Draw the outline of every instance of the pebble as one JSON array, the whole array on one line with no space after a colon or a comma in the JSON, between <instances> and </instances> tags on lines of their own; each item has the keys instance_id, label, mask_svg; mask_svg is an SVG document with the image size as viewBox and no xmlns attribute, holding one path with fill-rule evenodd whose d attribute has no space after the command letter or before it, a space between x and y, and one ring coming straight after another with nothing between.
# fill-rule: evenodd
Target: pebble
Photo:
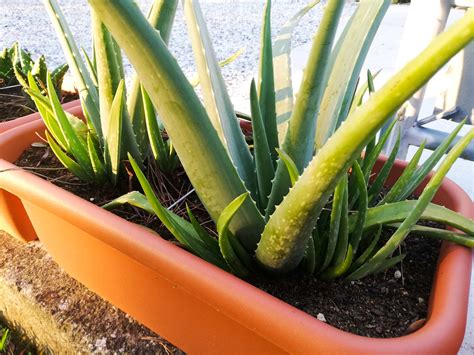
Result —
<instances>
[{"instance_id":1,"label":"pebble","mask_svg":"<svg viewBox=\"0 0 474 355\"><path fill-rule=\"evenodd\" d=\"M401 272L398 270L397 269L394 273L394 278L396 279L400 279L402 276Z\"/></svg>"},{"instance_id":2,"label":"pebble","mask_svg":"<svg viewBox=\"0 0 474 355\"><path fill-rule=\"evenodd\" d=\"M422 302L423 304L425 300L423 298L419 297L418 299L418 303L422 304Z\"/></svg>"},{"instance_id":3,"label":"pebble","mask_svg":"<svg viewBox=\"0 0 474 355\"><path fill-rule=\"evenodd\" d=\"M319 321L326 322L326 319L324 315L325 314L319 313L317 314L317 318Z\"/></svg>"}]
</instances>

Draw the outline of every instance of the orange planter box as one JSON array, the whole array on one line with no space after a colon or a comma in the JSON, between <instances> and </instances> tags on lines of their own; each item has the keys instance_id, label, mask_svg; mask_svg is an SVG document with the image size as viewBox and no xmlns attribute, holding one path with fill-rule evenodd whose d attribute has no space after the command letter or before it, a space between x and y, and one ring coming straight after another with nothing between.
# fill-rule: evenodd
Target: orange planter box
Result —
<instances>
[{"instance_id":1,"label":"orange planter box","mask_svg":"<svg viewBox=\"0 0 474 355\"><path fill-rule=\"evenodd\" d=\"M428 321L421 329L409 335L391 339L375 339L358 336L337 329L277 299L168 242L147 228L133 224L11 164L37 137L45 128L41 120L36 120L0 135L0 178L0 228L28 240L38 237L52 256L71 276L145 325L187 352L196 353L241 353L264 354L295 353L313 354L317 352L374 354L387 353L456 353L463 339L465 328L471 268L471 249L443 243L429 305ZM455 184L446 178L434 201L467 215L473 216L474 210L471 199ZM407 164L397 160L388 182L393 183ZM378 162L377 169L384 163L383 159Z\"/></svg>"}]
</instances>

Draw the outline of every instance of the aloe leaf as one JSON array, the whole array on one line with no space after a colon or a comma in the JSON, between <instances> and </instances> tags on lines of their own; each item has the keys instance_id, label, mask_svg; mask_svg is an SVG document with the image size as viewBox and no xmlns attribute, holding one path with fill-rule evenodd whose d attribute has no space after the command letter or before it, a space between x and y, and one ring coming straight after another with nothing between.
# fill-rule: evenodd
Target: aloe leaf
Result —
<instances>
[{"instance_id":1,"label":"aloe leaf","mask_svg":"<svg viewBox=\"0 0 474 355\"><path fill-rule=\"evenodd\" d=\"M352 168L352 173L354 176L358 191L358 206L357 217L353 231L350 234L350 244L352 245L354 254L356 254L358 250L359 243L361 239L363 231L363 228L366 217L368 205L368 197L366 187L366 182L361 168L359 164L356 160Z\"/></svg>"},{"instance_id":2,"label":"aloe leaf","mask_svg":"<svg viewBox=\"0 0 474 355\"><path fill-rule=\"evenodd\" d=\"M120 49L115 41L112 37L107 29L92 11L92 28L94 40L94 49L99 90L101 122L101 126L104 133L109 131L109 121L112 104L120 83L124 78L121 53ZM121 150L130 152L137 162L142 166L142 159L129 117L128 116L128 111L124 103L122 106L123 114L122 112L120 140L123 147ZM123 87L124 92L125 94L125 87Z\"/></svg>"},{"instance_id":3,"label":"aloe leaf","mask_svg":"<svg viewBox=\"0 0 474 355\"><path fill-rule=\"evenodd\" d=\"M210 236L206 230L202 227L195 217L187 204L186 205L186 210L190 221L193 227L197 234L200 238L206 245L206 246L210 248L213 253L218 254L220 253L220 249L219 247L218 240Z\"/></svg>"},{"instance_id":4,"label":"aloe leaf","mask_svg":"<svg viewBox=\"0 0 474 355\"><path fill-rule=\"evenodd\" d=\"M132 121L133 130L137 136L137 142L141 152L142 156L146 155L148 147L146 127L142 103L143 102L142 93L143 88L136 74L135 73L131 84L127 102L127 106L129 110L129 114ZM168 44L170 37L178 3L178 0L154 0L151 8L148 14L147 19L152 26L159 31L161 37L166 44Z\"/></svg>"},{"instance_id":5,"label":"aloe leaf","mask_svg":"<svg viewBox=\"0 0 474 355\"><path fill-rule=\"evenodd\" d=\"M55 141L53 137L46 130L46 137L49 144L53 152L62 164L70 171L76 176L83 181L91 181L90 175L82 169L82 167L68 156Z\"/></svg>"},{"instance_id":6,"label":"aloe leaf","mask_svg":"<svg viewBox=\"0 0 474 355\"><path fill-rule=\"evenodd\" d=\"M410 234L416 234L420 235L424 237L433 238L447 241L471 248L474 248L474 236L469 236L465 234L443 229L434 228L432 227L415 225L410 229ZM398 228L401 224L389 224L388 227Z\"/></svg>"},{"instance_id":7,"label":"aloe leaf","mask_svg":"<svg viewBox=\"0 0 474 355\"><path fill-rule=\"evenodd\" d=\"M244 201L249 195L246 193L239 196L230 203L223 211L217 223L217 230L219 237L219 246L222 254L226 262L233 273L241 277L243 277L249 274L249 270L243 261L241 261L238 254L234 248L233 243L230 239L235 237L230 232L228 228L231 220Z\"/></svg>"},{"instance_id":8,"label":"aloe leaf","mask_svg":"<svg viewBox=\"0 0 474 355\"><path fill-rule=\"evenodd\" d=\"M321 1L319 0L314 0L300 10L281 27L273 45L273 59L275 87L276 109L276 114L277 126L279 138L279 142L283 142L288 126L288 121L294 108L293 95L293 90L291 76L291 45L293 32L301 19L316 5Z\"/></svg>"},{"instance_id":9,"label":"aloe leaf","mask_svg":"<svg viewBox=\"0 0 474 355\"><path fill-rule=\"evenodd\" d=\"M53 82L58 90L61 90L62 85L63 81L65 75L69 69L69 65L65 63L59 66L52 71L51 75Z\"/></svg>"},{"instance_id":10,"label":"aloe leaf","mask_svg":"<svg viewBox=\"0 0 474 355\"><path fill-rule=\"evenodd\" d=\"M143 204L143 198L136 194L132 195L133 198L125 202L141 204L148 208L151 207L153 212L180 243L188 249L203 259L225 270L228 270L227 266L220 254L213 253L202 241L199 236L195 231L191 223L190 223L163 207L156 196L151 186L135 161L131 155L129 155L130 162L135 173L145 194L148 204ZM126 196L122 196L122 203Z\"/></svg>"},{"instance_id":11,"label":"aloe leaf","mask_svg":"<svg viewBox=\"0 0 474 355\"><path fill-rule=\"evenodd\" d=\"M363 98L367 91L371 92L372 94L375 90L374 91L373 81L378 75L381 71L381 70L378 71L374 74L373 75L369 69L367 72L367 81L357 89L352 100L351 106L349 111L348 116L352 114L354 110L358 108L362 103ZM369 88L369 83L371 83L371 88Z\"/></svg>"},{"instance_id":12,"label":"aloe leaf","mask_svg":"<svg viewBox=\"0 0 474 355\"><path fill-rule=\"evenodd\" d=\"M127 0L88 0L91 5L125 52L137 71L139 77L151 98L179 156L180 160L201 200L212 218L216 221L223 210L232 200L246 191L244 186L233 164L212 125L199 99L182 71L155 29L148 23L136 5ZM247 199L231 221L230 229L242 242L248 250L254 250L264 225L263 218L252 200Z\"/></svg>"},{"instance_id":13,"label":"aloe leaf","mask_svg":"<svg viewBox=\"0 0 474 355\"><path fill-rule=\"evenodd\" d=\"M120 71L117 58L121 54L115 52L115 48L112 37L107 29L93 11L91 12L92 22L92 32L94 40L94 49L96 64L96 71L97 75L100 104L101 126L103 133L108 132L108 119L114 97L120 82L123 78Z\"/></svg>"},{"instance_id":14,"label":"aloe leaf","mask_svg":"<svg viewBox=\"0 0 474 355\"><path fill-rule=\"evenodd\" d=\"M316 122L315 118L320 106L321 100L327 81L327 71L329 66L329 61L339 19L345 2L341 0L329 0L317 33L313 41L303 78L290 120L288 129L282 149L292 158L301 173L313 156ZM289 189L290 185L288 174L283 163L279 162L275 175L275 179L266 212L267 220Z\"/></svg>"},{"instance_id":15,"label":"aloe leaf","mask_svg":"<svg viewBox=\"0 0 474 355\"><path fill-rule=\"evenodd\" d=\"M401 200L405 199L413 192L429 173L446 152L456 137L466 121L466 119L459 123L455 129L445 139L436 149L424 163L417 169L412 178L407 185L401 194L397 199Z\"/></svg>"},{"instance_id":16,"label":"aloe leaf","mask_svg":"<svg viewBox=\"0 0 474 355\"><path fill-rule=\"evenodd\" d=\"M154 158L161 170L166 171L166 169L161 169L167 166L168 154L168 150L166 144L163 140L162 133L157 120L155 111L152 103L146 91L142 89L142 97L143 101L142 105L145 119L146 127L146 132L147 132L151 150Z\"/></svg>"},{"instance_id":17,"label":"aloe leaf","mask_svg":"<svg viewBox=\"0 0 474 355\"><path fill-rule=\"evenodd\" d=\"M250 94L251 112L253 117L252 122L254 145L255 164L257 176L258 190L259 204L263 211L268 202L268 197L271 190L271 181L274 176L274 169L264 125L261 114L254 80L252 80L251 85Z\"/></svg>"},{"instance_id":18,"label":"aloe leaf","mask_svg":"<svg viewBox=\"0 0 474 355\"><path fill-rule=\"evenodd\" d=\"M227 58L221 61L219 61L219 67L223 68L225 66L231 63L237 59L244 51L244 48L240 48L240 49ZM199 76L197 76L190 80L190 82L193 87L197 87L200 83Z\"/></svg>"},{"instance_id":19,"label":"aloe leaf","mask_svg":"<svg viewBox=\"0 0 474 355\"><path fill-rule=\"evenodd\" d=\"M339 225L339 230L336 249L334 255L331 265L337 268L339 266L343 265L349 256L348 247L349 240L348 217L348 184L347 175L342 178L344 186L344 192L342 200L341 215ZM351 246L350 254L352 255L352 246ZM352 256L349 257L352 258Z\"/></svg>"},{"instance_id":20,"label":"aloe leaf","mask_svg":"<svg viewBox=\"0 0 474 355\"><path fill-rule=\"evenodd\" d=\"M30 96L34 102L44 121L46 126L55 139L61 147L62 149L67 150L68 145L62 131L60 126L54 116L54 112L48 99L42 95L41 91L37 85L31 73L28 73L28 86L25 90Z\"/></svg>"},{"instance_id":21,"label":"aloe leaf","mask_svg":"<svg viewBox=\"0 0 474 355\"><path fill-rule=\"evenodd\" d=\"M262 25L261 36L261 45L259 69L258 90L258 95L261 113L264 124L271 155L275 164L277 157L275 149L279 147L277 126L276 119L276 110L275 85L273 61L271 30L271 0L266 0Z\"/></svg>"},{"instance_id":22,"label":"aloe leaf","mask_svg":"<svg viewBox=\"0 0 474 355\"><path fill-rule=\"evenodd\" d=\"M141 193L137 191L132 191L119 197L103 205L102 208L109 210L112 210L117 208L124 204L129 204L144 210L150 214L154 214L154 211L146 196Z\"/></svg>"},{"instance_id":23,"label":"aloe leaf","mask_svg":"<svg viewBox=\"0 0 474 355\"><path fill-rule=\"evenodd\" d=\"M351 266L351 271L355 270L366 262L373 254L381 235L382 231L382 225L379 225L376 233L369 245L364 251L355 261Z\"/></svg>"},{"instance_id":24,"label":"aloe leaf","mask_svg":"<svg viewBox=\"0 0 474 355\"><path fill-rule=\"evenodd\" d=\"M411 179L417 167L419 161L423 152L425 145L425 141L420 144L420 146L414 155L405 168L402 174L388 192L379 203L378 205L382 205L388 203L399 201L399 197L401 193Z\"/></svg>"},{"instance_id":25,"label":"aloe leaf","mask_svg":"<svg viewBox=\"0 0 474 355\"><path fill-rule=\"evenodd\" d=\"M316 260L315 243L312 236L308 239L308 243L304 260L305 260L305 270L308 274L312 274L315 272L316 268Z\"/></svg>"},{"instance_id":26,"label":"aloe leaf","mask_svg":"<svg viewBox=\"0 0 474 355\"><path fill-rule=\"evenodd\" d=\"M202 92L207 113L214 127L227 149L241 179L254 198L257 190L255 181L253 160L236 116L232 103L228 94L214 50L202 13L199 2L192 0L183 0L184 12L188 30L190 36L199 75Z\"/></svg>"},{"instance_id":27,"label":"aloe leaf","mask_svg":"<svg viewBox=\"0 0 474 355\"><path fill-rule=\"evenodd\" d=\"M364 177L367 182L377 159L380 155L384 146L396 124L396 120L394 118L389 126L386 130L380 137L377 143L372 149L368 151L364 157L363 162L362 169L364 173Z\"/></svg>"},{"instance_id":28,"label":"aloe leaf","mask_svg":"<svg viewBox=\"0 0 474 355\"><path fill-rule=\"evenodd\" d=\"M380 224L388 224L403 221L414 208L416 204L416 200L408 200L399 202L389 203L370 208L367 211L363 229L366 230ZM419 220L427 220L441 223L460 230L470 235L474 235L474 221L460 214L438 205L430 203L422 213ZM356 215L352 215L349 222L350 226L350 230L355 230L354 226Z\"/></svg>"},{"instance_id":29,"label":"aloe leaf","mask_svg":"<svg viewBox=\"0 0 474 355\"><path fill-rule=\"evenodd\" d=\"M400 145L400 135L399 133L396 142L390 154L390 155L370 187L368 193L369 205L373 205L378 197L385 183L394 164Z\"/></svg>"},{"instance_id":30,"label":"aloe leaf","mask_svg":"<svg viewBox=\"0 0 474 355\"><path fill-rule=\"evenodd\" d=\"M355 12L346 26L331 56L332 67L327 81L328 85L324 92L317 118L317 124L315 142L316 149L320 149L321 147L334 132L341 122L346 119L362 67L376 32L391 2L390 0L361 0Z\"/></svg>"},{"instance_id":31,"label":"aloe leaf","mask_svg":"<svg viewBox=\"0 0 474 355\"><path fill-rule=\"evenodd\" d=\"M97 151L96 146L91 136L91 134L87 134L87 144L89 156L96 180L99 182L104 182L107 178L107 173L104 165Z\"/></svg>"},{"instance_id":32,"label":"aloe leaf","mask_svg":"<svg viewBox=\"0 0 474 355\"><path fill-rule=\"evenodd\" d=\"M295 163L294 162L288 154L287 154L283 151L277 148L277 152L280 158L284 163L287 169L288 173L290 177L291 184L293 187L299 177L299 173Z\"/></svg>"},{"instance_id":33,"label":"aloe leaf","mask_svg":"<svg viewBox=\"0 0 474 355\"><path fill-rule=\"evenodd\" d=\"M112 178L114 186L117 182L120 166L121 148L122 130L123 124L124 102L125 97L124 88L124 81L122 80L118 87L109 112L107 134L104 138L105 144L105 153L107 165Z\"/></svg>"},{"instance_id":34,"label":"aloe leaf","mask_svg":"<svg viewBox=\"0 0 474 355\"><path fill-rule=\"evenodd\" d=\"M74 78L75 84L82 99L94 129L99 136L101 136L101 130L99 108L99 96L93 81L89 75L86 67L81 60L80 52L74 40L72 33L69 28L62 12L56 0L43 0L43 3L50 17L52 24L55 29Z\"/></svg>"},{"instance_id":35,"label":"aloe leaf","mask_svg":"<svg viewBox=\"0 0 474 355\"><path fill-rule=\"evenodd\" d=\"M451 167L467 146L474 137L474 129L471 129L452 149L448 154L430 180L411 211L392 236L378 252L366 263L350 275L348 279L358 279L376 271L385 264L387 260L406 237L415 224L420 218L439 188L445 176Z\"/></svg>"},{"instance_id":36,"label":"aloe leaf","mask_svg":"<svg viewBox=\"0 0 474 355\"><path fill-rule=\"evenodd\" d=\"M346 189L346 183L345 179L341 179L335 189L333 198L331 215L327 249L324 261L321 268L321 271L325 270L330 264L333 259L336 249L338 242L339 233L344 202L344 198Z\"/></svg>"},{"instance_id":37,"label":"aloe leaf","mask_svg":"<svg viewBox=\"0 0 474 355\"><path fill-rule=\"evenodd\" d=\"M81 51L86 61L88 71L91 78L92 83L97 87L98 86L98 82L96 66L91 60L89 56L85 50L81 46Z\"/></svg>"},{"instance_id":38,"label":"aloe leaf","mask_svg":"<svg viewBox=\"0 0 474 355\"><path fill-rule=\"evenodd\" d=\"M64 136L68 152L72 154L85 172L91 177L93 176L93 172L88 153L86 140L75 131L63 109L56 94L50 75L48 72L47 81L47 86L50 103L54 113L54 116L57 120Z\"/></svg>"},{"instance_id":39,"label":"aloe leaf","mask_svg":"<svg viewBox=\"0 0 474 355\"><path fill-rule=\"evenodd\" d=\"M266 268L279 272L285 272L297 266L303 257L307 242L319 215L331 193L347 170L360 155L362 149L398 108L432 77L444 64L474 38L474 11L468 10L465 16L440 35L423 51L396 74L365 103L356 110L334 134L331 139L322 147L306 168L294 186L275 210L268 221L263 232L256 252L257 258Z\"/></svg>"},{"instance_id":40,"label":"aloe leaf","mask_svg":"<svg viewBox=\"0 0 474 355\"><path fill-rule=\"evenodd\" d=\"M373 271L375 272L372 273L377 274L383 272L388 269L399 263L405 258L406 254L401 254L394 257L390 257L386 259L384 263L380 265L380 267Z\"/></svg>"},{"instance_id":41,"label":"aloe leaf","mask_svg":"<svg viewBox=\"0 0 474 355\"><path fill-rule=\"evenodd\" d=\"M341 262L329 268L323 273L319 276L323 279L333 279L341 276L345 274L350 267L353 259L354 254L353 252L352 245L348 244L346 253L345 254Z\"/></svg>"}]
</instances>

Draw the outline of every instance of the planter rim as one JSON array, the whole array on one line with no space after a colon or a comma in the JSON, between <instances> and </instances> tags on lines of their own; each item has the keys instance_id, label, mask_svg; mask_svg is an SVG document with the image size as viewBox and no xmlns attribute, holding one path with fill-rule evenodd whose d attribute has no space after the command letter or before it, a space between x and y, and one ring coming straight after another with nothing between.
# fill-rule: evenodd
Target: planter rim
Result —
<instances>
[{"instance_id":1,"label":"planter rim","mask_svg":"<svg viewBox=\"0 0 474 355\"><path fill-rule=\"evenodd\" d=\"M8 121L0 122L0 134L7 131L11 129L22 125L36 120L40 120L42 118L38 112L35 112L30 114L20 117L9 120ZM79 99L77 99L62 105L65 110L69 110L81 105Z\"/></svg>"},{"instance_id":2,"label":"planter rim","mask_svg":"<svg viewBox=\"0 0 474 355\"><path fill-rule=\"evenodd\" d=\"M86 231L93 231L96 238L135 259L193 295L243 325L250 321L254 331L277 346L292 352L306 352L312 350L306 346L312 343L316 333L322 344L337 342L341 351L376 352L389 349L393 352L409 351L413 352L428 351L441 351L443 342L453 343L452 334L445 330L451 326L457 330L456 341L458 349L464 334L471 268L471 250L448 243L443 243L431 297L428 319L424 327L414 333L397 338L369 338L349 333L322 322L193 255L161 238L155 233L144 227L133 224L38 177L4 160L0 160L0 188L19 196L24 200L47 209ZM458 197L453 208L467 216L474 217L474 211L471 199L462 189L449 179L444 180L441 191ZM32 121L0 135L0 147L12 144L21 136L45 130L43 121ZM396 161L395 165L398 169L406 166L406 162ZM337 348L328 347L329 352ZM288 348L288 341L294 347ZM4 155L0 148L0 158ZM283 316L286 322L281 322Z\"/></svg>"}]
</instances>

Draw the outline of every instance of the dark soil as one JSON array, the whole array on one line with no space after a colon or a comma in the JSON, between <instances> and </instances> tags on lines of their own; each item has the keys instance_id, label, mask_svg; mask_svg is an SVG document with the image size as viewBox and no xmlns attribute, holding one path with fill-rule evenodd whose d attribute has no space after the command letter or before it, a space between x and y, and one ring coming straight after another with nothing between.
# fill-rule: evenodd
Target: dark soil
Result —
<instances>
[{"instance_id":1,"label":"dark soil","mask_svg":"<svg viewBox=\"0 0 474 355\"><path fill-rule=\"evenodd\" d=\"M383 273L365 278L359 281L349 282L344 280L322 281L298 271L282 278L274 279L262 275L254 277L248 281L272 295L320 319L324 317L326 322L340 329L353 333L370 337L396 337L405 334L409 326L414 322L422 323L427 315L428 302L440 244L437 240L425 239L410 235L402 245L402 252L407 254L403 262ZM41 169L33 172L43 174L54 183L82 197L99 205L125 193L134 188L133 183L125 182L118 188L91 185L82 183L63 168L48 148L31 148L25 152L16 164L20 166L30 166L37 167L41 165ZM151 174L163 191L166 199L170 201L181 196L191 188L182 170L178 175L171 178L178 182L175 188L162 177ZM114 212L131 221L145 225L157 231L166 238L170 236L154 218L129 206ZM195 195L185 202L201 209L195 214L210 227L211 224ZM44 170L46 166L57 170ZM182 215L184 209L180 207Z\"/></svg>"},{"instance_id":2,"label":"dark soil","mask_svg":"<svg viewBox=\"0 0 474 355\"><path fill-rule=\"evenodd\" d=\"M12 87L0 87L0 122L8 121L20 117L36 112L36 109L30 100L28 100L22 90L21 86L14 86ZM66 103L74 100L78 98L77 93L65 92L63 90L61 102Z\"/></svg>"},{"instance_id":3,"label":"dark soil","mask_svg":"<svg viewBox=\"0 0 474 355\"><path fill-rule=\"evenodd\" d=\"M131 191L140 190L138 182L133 179L122 178L117 186L98 184L84 183L66 169L57 159L51 150L45 145L36 145L24 152L15 164L28 170L33 173L38 175L71 192L80 197L100 206ZM147 177L159 191L160 201L166 206L170 205L192 189L191 185L183 169L178 168L171 177L151 170L147 172ZM113 212L129 221L140 224L153 229L168 240L175 241L172 236L156 217L152 216L140 209L130 206L123 206L114 210ZM215 233L212 229L213 223L199 201L194 193L173 208L173 212L182 216L186 215L186 203L192 210L194 215L202 225L206 227L210 232Z\"/></svg>"},{"instance_id":4,"label":"dark soil","mask_svg":"<svg viewBox=\"0 0 474 355\"><path fill-rule=\"evenodd\" d=\"M435 269L439 252L440 241L411 235L403 243L403 253L407 254L403 262L381 274L370 276L361 280L348 282L342 279L330 281L319 280L314 277L297 271L283 278L273 279L258 277L248 280L254 285L272 295L315 317L323 315L327 323L345 331L364 336L382 338L403 336L413 322L426 319L427 313L427 308Z\"/></svg>"}]
</instances>

